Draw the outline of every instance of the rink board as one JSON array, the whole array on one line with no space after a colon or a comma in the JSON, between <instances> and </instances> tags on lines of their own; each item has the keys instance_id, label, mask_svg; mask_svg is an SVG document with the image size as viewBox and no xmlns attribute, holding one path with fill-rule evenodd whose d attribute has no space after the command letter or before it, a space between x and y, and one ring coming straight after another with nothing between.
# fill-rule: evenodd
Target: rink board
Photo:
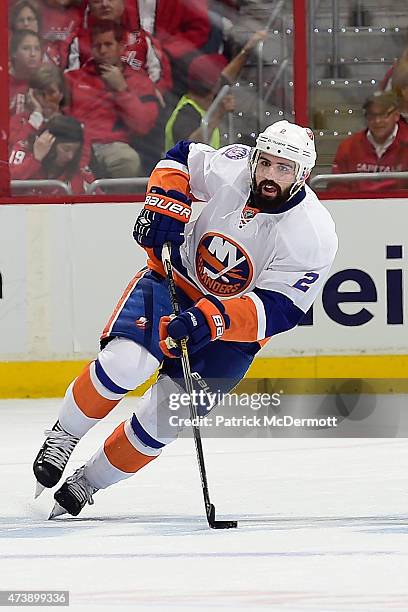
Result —
<instances>
[{"instance_id":1,"label":"rink board","mask_svg":"<svg viewBox=\"0 0 408 612\"><path fill-rule=\"evenodd\" d=\"M35 395L61 395L67 383L97 351L100 332L127 283L146 262L145 254L132 240L132 226L142 204L114 203L65 205L3 206L0 210L0 397ZM273 338L263 350L250 372L250 376L267 378L356 377L403 379L406 375L408 360L406 311L407 297L407 271L406 254L408 207L405 199L329 201L325 203L335 219L340 242L339 251L323 291L304 324L292 331Z\"/></svg>"}]
</instances>

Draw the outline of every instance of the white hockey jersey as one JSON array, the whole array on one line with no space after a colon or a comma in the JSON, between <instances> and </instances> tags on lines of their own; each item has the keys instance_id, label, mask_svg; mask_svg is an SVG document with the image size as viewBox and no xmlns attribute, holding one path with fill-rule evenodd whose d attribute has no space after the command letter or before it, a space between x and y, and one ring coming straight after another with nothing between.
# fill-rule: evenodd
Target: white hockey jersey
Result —
<instances>
[{"instance_id":1,"label":"white hockey jersey","mask_svg":"<svg viewBox=\"0 0 408 612\"><path fill-rule=\"evenodd\" d=\"M325 282L337 251L337 239L333 220L314 192L307 186L290 199L280 213L264 213L248 206L250 187L249 157L251 148L243 145L231 145L218 150L206 145L182 141L167 154L167 159L160 161L153 172L149 185L191 193L194 198L205 202L199 216L187 224L179 261L175 261L177 283L195 300L203 294L212 294L222 301L231 320L231 326L224 334L223 339L247 342L264 340L275 334L293 328L309 309ZM154 253L150 252L150 267L158 270L160 263Z\"/></svg>"}]
</instances>

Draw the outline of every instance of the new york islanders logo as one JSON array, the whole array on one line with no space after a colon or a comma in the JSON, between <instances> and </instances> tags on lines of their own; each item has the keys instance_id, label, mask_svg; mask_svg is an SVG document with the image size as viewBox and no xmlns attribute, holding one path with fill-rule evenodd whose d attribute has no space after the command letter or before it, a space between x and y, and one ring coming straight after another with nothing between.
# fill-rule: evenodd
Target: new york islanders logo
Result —
<instances>
[{"instance_id":1,"label":"new york islanders logo","mask_svg":"<svg viewBox=\"0 0 408 612\"><path fill-rule=\"evenodd\" d=\"M250 151L250 149L243 146L235 145L233 145L225 150L223 154L225 156L230 159L237 160L242 159L248 156Z\"/></svg>"},{"instance_id":2,"label":"new york islanders logo","mask_svg":"<svg viewBox=\"0 0 408 612\"><path fill-rule=\"evenodd\" d=\"M222 297L233 297L243 292L251 283L253 276L253 267L247 252L231 239L217 233L209 232L202 237L197 248L195 264L197 277L202 286L212 294Z\"/></svg>"}]
</instances>

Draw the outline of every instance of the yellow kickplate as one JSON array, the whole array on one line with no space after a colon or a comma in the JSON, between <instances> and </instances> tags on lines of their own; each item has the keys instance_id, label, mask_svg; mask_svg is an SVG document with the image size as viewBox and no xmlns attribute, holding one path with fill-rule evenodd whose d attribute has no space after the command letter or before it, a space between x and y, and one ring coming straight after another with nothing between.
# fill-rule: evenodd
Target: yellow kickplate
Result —
<instances>
[{"instance_id":1,"label":"yellow kickplate","mask_svg":"<svg viewBox=\"0 0 408 612\"><path fill-rule=\"evenodd\" d=\"M352 393L356 392L379 393L408 393L408 355L383 355L319 356L309 357L260 358L255 360L239 388L243 392L251 389L255 392L263 391L267 392L280 386L287 393L330 393L338 391ZM88 361L37 361L35 362L0 362L0 398L25 398L62 397L68 385L82 370ZM132 395L142 395L155 378L153 377L135 391ZM337 384L332 379L340 379Z\"/></svg>"}]
</instances>

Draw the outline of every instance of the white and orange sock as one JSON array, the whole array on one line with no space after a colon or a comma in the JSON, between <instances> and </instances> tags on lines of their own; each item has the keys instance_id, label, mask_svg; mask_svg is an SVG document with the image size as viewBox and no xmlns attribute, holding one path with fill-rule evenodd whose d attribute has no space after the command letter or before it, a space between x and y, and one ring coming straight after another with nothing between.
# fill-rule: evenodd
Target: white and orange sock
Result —
<instances>
[{"instance_id":1,"label":"white and orange sock","mask_svg":"<svg viewBox=\"0 0 408 612\"><path fill-rule=\"evenodd\" d=\"M89 364L67 389L59 415L60 424L67 432L80 438L94 425L107 415L129 391L134 389L150 377L159 365L159 361L142 346L127 338L115 338L100 352L97 359Z\"/></svg>"},{"instance_id":2,"label":"white and orange sock","mask_svg":"<svg viewBox=\"0 0 408 612\"><path fill-rule=\"evenodd\" d=\"M124 422L120 424L106 440L104 444L85 465L85 476L92 485L97 488L104 488L129 477L160 455L162 448L177 438L181 428L171 427L170 418L173 413L170 407L170 398L172 394L179 394L184 391L167 376L160 376L158 380L144 395L140 400L134 415ZM183 407L182 412L183 416L187 416L188 408Z\"/></svg>"}]
</instances>

